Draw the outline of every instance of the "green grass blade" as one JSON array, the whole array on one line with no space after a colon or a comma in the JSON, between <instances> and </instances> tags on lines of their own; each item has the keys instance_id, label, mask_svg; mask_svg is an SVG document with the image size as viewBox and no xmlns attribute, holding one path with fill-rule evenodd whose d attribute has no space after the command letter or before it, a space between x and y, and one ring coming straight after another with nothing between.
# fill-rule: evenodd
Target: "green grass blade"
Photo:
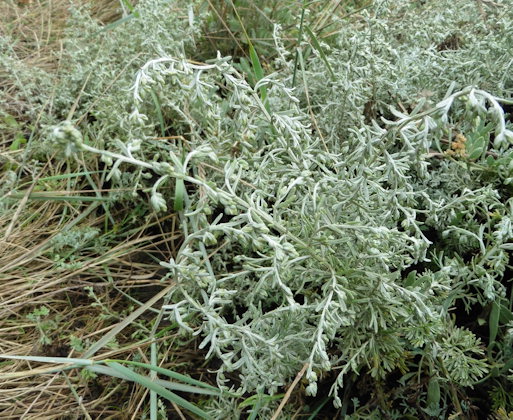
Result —
<instances>
[{"instance_id":1,"label":"green grass blade","mask_svg":"<svg viewBox=\"0 0 513 420\"><path fill-rule=\"evenodd\" d=\"M218 393L221 391L217 388L208 384L179 373L161 367L155 366L149 364L133 361L129 361L114 359L109 359L104 362L111 362L122 363L140 367L148 369L176 380L179 380L186 383L214 391Z\"/></svg>"},{"instance_id":2,"label":"green grass blade","mask_svg":"<svg viewBox=\"0 0 513 420\"><path fill-rule=\"evenodd\" d=\"M312 46L316 49L327 68L330 74L332 81L336 80L335 79L335 75L329 63L322 47L318 41L315 35L309 26L305 26L305 29L309 36L311 40Z\"/></svg>"},{"instance_id":3,"label":"green grass blade","mask_svg":"<svg viewBox=\"0 0 513 420\"><path fill-rule=\"evenodd\" d=\"M176 178L175 188L174 207L173 207L175 211L182 211L184 207L185 191L184 179Z\"/></svg>"},{"instance_id":4,"label":"green grass blade","mask_svg":"<svg viewBox=\"0 0 513 420\"><path fill-rule=\"evenodd\" d=\"M112 362L107 364L118 373L122 374L128 378L128 379L156 392L160 396L164 398L205 419L209 418L208 414L200 408L181 397L152 381L147 377L143 376L120 364L115 362Z\"/></svg>"},{"instance_id":5,"label":"green grass blade","mask_svg":"<svg viewBox=\"0 0 513 420\"><path fill-rule=\"evenodd\" d=\"M158 400L157 395L155 391L151 390L150 393L150 420L158 420ZM151 367L157 367L158 361L157 362L158 357L158 353L157 346L156 342L153 340L150 346L151 356L150 354ZM153 382L157 379L156 372L152 370L150 377Z\"/></svg>"},{"instance_id":6,"label":"green grass blade","mask_svg":"<svg viewBox=\"0 0 513 420\"><path fill-rule=\"evenodd\" d=\"M254 47L250 41L249 48L249 52L255 79L256 83L264 78L264 72L262 67L257 53ZM259 90L261 99L267 111L270 113L269 105L267 101L267 86L261 86Z\"/></svg>"},{"instance_id":7,"label":"green grass blade","mask_svg":"<svg viewBox=\"0 0 513 420\"><path fill-rule=\"evenodd\" d=\"M249 50L250 56L254 73L257 82L263 78L264 76L263 68L262 67L259 58L253 45L251 44L250 43Z\"/></svg>"},{"instance_id":8,"label":"green grass blade","mask_svg":"<svg viewBox=\"0 0 513 420\"><path fill-rule=\"evenodd\" d=\"M55 357L33 356L0 355L0 358L15 360L21 360L44 363L57 364L54 369L44 369L44 373L58 373L76 368L85 367L91 367L94 362L90 360L86 359L71 358ZM41 370L38 368L25 372L23 376L36 376L41 374ZM5 376L10 376L7 372ZM2 373L0 377L4 376Z\"/></svg>"},{"instance_id":9,"label":"green grass blade","mask_svg":"<svg viewBox=\"0 0 513 420\"><path fill-rule=\"evenodd\" d=\"M197 387L190 385L164 380L159 379L155 379L155 382L166 388L170 390L175 391L190 393L205 395L216 396L220 395L219 389L214 392L207 389Z\"/></svg>"},{"instance_id":10,"label":"green grass blade","mask_svg":"<svg viewBox=\"0 0 513 420\"><path fill-rule=\"evenodd\" d=\"M47 363L54 363L58 364L69 363L74 365L81 366L93 365L95 362L91 360L87 359L77 358L55 357L33 356L26 356L6 355L0 354L0 358L10 359L17 360L23 360L36 362Z\"/></svg>"},{"instance_id":11,"label":"green grass blade","mask_svg":"<svg viewBox=\"0 0 513 420\"><path fill-rule=\"evenodd\" d=\"M118 371L108 366L97 364L99 365L95 365L87 366L84 368L92 372L99 374L106 375L111 377L118 378L124 380L131 381L130 377L125 374Z\"/></svg>"},{"instance_id":12,"label":"green grass blade","mask_svg":"<svg viewBox=\"0 0 513 420\"><path fill-rule=\"evenodd\" d=\"M163 387L172 391L176 391L190 393L206 395L219 395L219 392L214 393L208 390L184 384L158 379L159 378L154 379L150 377L146 377L151 381ZM92 372L106 375L126 380L132 381L132 378L126 374L119 371L115 369L110 366L107 366L100 364L91 365L85 366L86 369ZM103 363L107 361L98 362L98 363ZM147 376L141 375L145 377Z\"/></svg>"}]
</instances>

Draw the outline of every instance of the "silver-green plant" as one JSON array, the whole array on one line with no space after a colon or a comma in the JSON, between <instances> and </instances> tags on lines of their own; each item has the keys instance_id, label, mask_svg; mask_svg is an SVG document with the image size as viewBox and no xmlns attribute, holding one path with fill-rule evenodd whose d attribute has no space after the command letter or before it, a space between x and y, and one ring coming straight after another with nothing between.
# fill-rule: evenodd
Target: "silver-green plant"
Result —
<instances>
[{"instance_id":1,"label":"silver-green plant","mask_svg":"<svg viewBox=\"0 0 513 420\"><path fill-rule=\"evenodd\" d=\"M432 416L443 416L450 405L463 412L457 389L472 386L491 376L498 363L478 337L454 318L453 306L503 307L507 296L504 281L513 239L511 184L513 177L513 133L507 107L512 106L511 58L501 52L512 40L506 26L513 21L510 9L487 5L485 21L470 2L438 0L425 7L419 2L379 1L344 26L330 43L310 32L310 42L299 38L296 61L290 58L278 26L273 34L278 57L273 71L250 84L229 58L220 56L202 63L191 60L185 48L158 49L162 33L155 34L157 45L121 87L132 81L130 93L122 89L104 98L90 125L78 114L48 128L45 146L58 146L68 158L86 153L100 154L109 171L108 180L114 183L128 182L148 193L151 209L160 214L174 210L180 215L183 241L175 257L161 263L176 284L162 310L186 334L201 337L200 349L222 362L217 371L218 384L244 392L277 393L307 363L305 392L316 396L319 382L329 377L329 393L336 406L347 410L347 379L368 373L378 384L392 372L404 373L401 381L421 388L418 404ZM92 55L77 45L77 64ZM230 415L216 401L212 407L219 417ZM359 417L357 400L353 401L354 419ZM478 22L467 31L461 29L470 22ZM187 43L198 29L193 24ZM239 380L229 380L236 371ZM499 30L485 32L490 25Z\"/></svg>"},{"instance_id":2,"label":"silver-green plant","mask_svg":"<svg viewBox=\"0 0 513 420\"><path fill-rule=\"evenodd\" d=\"M469 331L455 326L449 314L450 304L464 295L469 283L481 290L485 300L492 301L505 292L499 281L481 267L493 263L504 266L504 246L512 236L503 229L495 236L491 225L452 225L456 212L481 211L497 210L501 218L510 218L510 208L497 201L489 188L465 191L458 200L432 196L418 185L431 179L430 167L435 156L458 167L462 161L443 151L432 152L455 120L472 115L496 121L495 143L488 146L495 154L507 150L513 138L500 104L504 100L472 87L448 95L444 100L424 111L420 105L408 114L395 111L396 120L352 132L345 154L324 150L292 92L273 75L265 78L273 114L269 114L255 88L250 87L224 57L201 66L179 58L165 57L148 62L138 73L133 90L135 108L130 117L141 124L147 119L141 108L154 91L162 93L161 104L189 127L188 151L181 160L178 145L151 162L137 157L145 139L121 146L119 154L85 144L68 121L54 130L51 140L70 139L65 149L100 153L112 167L111 175L130 164L160 176L151 190L151 203L156 211L165 211L168 203L159 188L173 179L189 183L181 215L185 239L175 258L163 263L178 284L164 310L184 331L204 337L199 348L208 347L207 357L218 357L223 363L217 374L219 385L231 385L224 374L236 370L240 372L240 391L264 389L274 392L288 381L304 362L308 363L306 392L315 396L319 377L336 367L338 375L331 390L336 405L342 405L338 392L347 373L367 369L378 379L395 369L405 370L409 351L422 351L434 375L463 386L471 385L489 370L479 340ZM459 257L435 256L441 269L403 276L413 265L429 261L427 251L433 244L424 232L431 219L439 223L445 236L457 235L471 241L477 253L464 275ZM234 143L240 143L235 157L232 150Z\"/></svg>"}]
</instances>

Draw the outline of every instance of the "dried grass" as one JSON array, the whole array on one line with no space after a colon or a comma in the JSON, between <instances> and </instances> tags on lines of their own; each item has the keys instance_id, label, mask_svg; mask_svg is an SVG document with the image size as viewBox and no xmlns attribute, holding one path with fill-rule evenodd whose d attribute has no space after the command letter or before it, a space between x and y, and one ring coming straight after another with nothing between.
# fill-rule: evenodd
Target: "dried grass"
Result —
<instances>
[{"instance_id":1,"label":"dried grass","mask_svg":"<svg viewBox=\"0 0 513 420\"><path fill-rule=\"evenodd\" d=\"M174 233L174 215L149 220L145 226L130 226L130 230L119 232L124 234L121 242L115 242L105 234L106 249L89 249L78 254L75 260L76 268L59 267L53 257L52 240L58 233L74 227L92 227L104 231L105 216L101 205L62 200L32 200L29 194L38 179L65 173L61 163L51 159L43 169L24 166L18 186L24 184L23 197L15 204L15 210L0 215L0 352L5 354L80 357L80 353L70 347L70 334L81 339L87 345L95 342L113 328L132 307L138 306L126 296L132 296L143 302L164 286L160 281L158 260L169 258L174 252L175 243L181 239L179 233ZM0 364L0 419L27 419L100 418L105 419L140 418L143 400L147 391L129 383L108 377L83 378L77 370L68 371L66 375L49 373L48 366L35 363L8 361ZM69 11L70 0L0 1L0 32L16 40L14 50L27 67L53 71L58 70L63 31ZM141 338L139 326L151 325L152 316L144 316L118 334L116 348L105 351L100 357L131 359L137 355L145 360L149 342ZM53 198L63 194L70 196L91 195L91 188L85 178L69 187L66 178L45 186L44 193ZM94 15L106 23L119 18L119 2L107 0L91 0ZM52 344L43 344L37 323L27 316L39 307L49 308L49 314L42 321L52 321L56 326L45 333ZM22 165L22 152L7 149L12 134L5 129L0 144L0 160L13 165ZM121 221L131 209L119 206L110 214L114 220ZM25 104L12 102L6 105L14 117L21 115ZM11 93L15 86L6 78L0 77L0 89ZM159 339L170 348L175 337L166 336ZM98 302L90 298L85 287L92 287ZM189 355L184 351L177 362L184 362ZM97 166L99 162L88 162L89 167Z\"/></svg>"},{"instance_id":2,"label":"dried grass","mask_svg":"<svg viewBox=\"0 0 513 420\"><path fill-rule=\"evenodd\" d=\"M134 303L125 298L124 293L146 301L145 294L164 287L159 281L158 264L150 262L149 254L159 258L168 257L179 234L161 234L157 226L162 223L170 223L172 216L165 220L156 220L128 235L123 242L113 246L103 254L92 250L79 256L76 262L82 264L81 268L71 269L58 268L50 256L52 238L76 220L77 206L70 208L70 215L62 221L64 210L68 205L61 202L42 202L29 200L21 213L8 239L0 241L0 353L8 354L80 357L69 345L70 334L92 344L117 324L126 308ZM83 400L78 404L64 375L44 374L27 376L23 373L37 368L37 364L21 362L0 365L0 376L5 376L0 385L0 411L2 419L37 418L61 418L65 415L88 413L93 418L119 418L122 407L118 403L123 400L123 410L133 413L144 391L110 378L99 378L89 381L80 378L78 371L69 373L69 379ZM109 352L109 357L132 359L135 354L144 354L147 343L140 343L132 336L137 327L130 326L116 337L120 349ZM47 332L52 344L42 345L37 323L26 317L29 313L43 305L51 311L43 321L54 321L57 327ZM102 227L103 215L93 215L97 209L79 223L81 227ZM6 214L0 220L2 236L13 220ZM92 287L102 306L98 306L88 295L84 287ZM18 372L23 376L6 380L6 377Z\"/></svg>"}]
</instances>

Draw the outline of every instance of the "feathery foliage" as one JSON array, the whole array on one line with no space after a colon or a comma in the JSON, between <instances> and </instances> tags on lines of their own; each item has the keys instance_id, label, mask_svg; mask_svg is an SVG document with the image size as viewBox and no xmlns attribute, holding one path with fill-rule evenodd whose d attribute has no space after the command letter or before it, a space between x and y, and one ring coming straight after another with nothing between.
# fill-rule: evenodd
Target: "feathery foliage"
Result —
<instances>
[{"instance_id":1,"label":"feathery foliage","mask_svg":"<svg viewBox=\"0 0 513 420\"><path fill-rule=\"evenodd\" d=\"M36 160L57 153L72 165L87 156L99 156L106 168L105 182L132 193L109 197L110 202L143 202L136 190L148 193L147 212L176 212L183 238L174 255L159 264L167 270L163 279L176 281L159 315L175 324L183 334L199 338L208 360L216 360L217 386L230 392L211 398L203 409L216 419L250 414L270 419L278 401L271 397L285 388L307 362L305 380L298 388L310 397L324 392L348 418L384 418L470 416L474 411L470 390L478 386L490 392L492 410L512 410L511 392L512 297L509 258L513 245L513 208L512 204L513 154L511 53L513 13L506 3L435 0L430 3L383 0L367 5L347 4L343 14L330 16L334 34L326 30L327 12L316 4L296 6L286 22L276 22L264 47L249 39L256 29L238 13L223 22L239 45L235 58L208 51L202 33L219 19L218 3L142 0L119 25L102 26L83 9L75 11L68 29L64 62L59 74L17 72L17 95L30 105L27 116L42 115L37 140L26 145L26 153ZM372 383L373 397L365 402L352 387L365 378ZM78 247L90 232L74 237L68 231L55 248ZM12 73L21 65L10 52L10 40L4 38L1 52ZM237 396L259 395L252 404L238 404ZM59 81L50 109L44 99ZM265 0L259 10L269 14ZM228 25L241 25L237 34Z\"/></svg>"}]
</instances>

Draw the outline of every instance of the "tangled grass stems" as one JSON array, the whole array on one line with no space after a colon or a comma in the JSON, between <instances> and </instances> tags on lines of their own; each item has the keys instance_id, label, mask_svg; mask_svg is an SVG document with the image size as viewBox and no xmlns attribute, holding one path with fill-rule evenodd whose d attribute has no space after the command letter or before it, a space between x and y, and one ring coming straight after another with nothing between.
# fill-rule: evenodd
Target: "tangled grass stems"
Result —
<instances>
[{"instance_id":1,"label":"tangled grass stems","mask_svg":"<svg viewBox=\"0 0 513 420\"><path fill-rule=\"evenodd\" d=\"M52 239L62 231L54 220L58 220L63 207L59 204L51 205L45 204L45 212L32 205L28 206L40 216L29 224L34 230L22 227L14 231L8 243L2 242L3 256L1 280L2 284L2 353L37 354L80 352L85 343L94 341L111 330L112 324L121 321L120 313L134 305L134 301L128 301L119 294L112 294L116 290L123 290L137 297L137 289L162 288L153 265L137 262L141 254L160 252L159 247L177 239L166 233L165 239L161 235L141 236L144 227L136 230L121 244L104 255L96 255L95 249L85 253L73 262L78 268L57 268L55 258L49 258ZM42 375L34 380L42 384L33 387L25 395L9 381L1 381L6 403L0 410L6 418L15 418L23 413L27 406L22 404L23 399L31 400L39 392L43 397L40 402L45 406L32 405L30 410L46 409L49 415L55 410L57 418L75 404L72 400L67 403L57 397L49 399L55 386L64 387L63 378ZM149 344L143 341L113 354L137 354L140 349ZM105 404L104 396L84 403L90 414L94 413L98 404ZM133 338L123 333L116 336L118 343L133 342ZM84 291L87 287L95 291L96 300L84 299ZM136 321L134 326L128 326L129 331L138 328L143 334L144 326ZM3 371L15 371L20 368L4 363ZM87 392L87 384L78 382L80 393ZM103 225L103 217L98 217L90 226ZM14 396L21 402L16 405L11 404ZM120 390L118 385L118 394L105 397L118 399ZM69 348L69 339L77 348ZM74 336L61 335L60 330ZM53 234L50 228L53 222L55 227ZM39 315L40 308L48 310ZM170 335L162 341L169 341ZM37 221L42 224L38 228Z\"/></svg>"}]
</instances>

